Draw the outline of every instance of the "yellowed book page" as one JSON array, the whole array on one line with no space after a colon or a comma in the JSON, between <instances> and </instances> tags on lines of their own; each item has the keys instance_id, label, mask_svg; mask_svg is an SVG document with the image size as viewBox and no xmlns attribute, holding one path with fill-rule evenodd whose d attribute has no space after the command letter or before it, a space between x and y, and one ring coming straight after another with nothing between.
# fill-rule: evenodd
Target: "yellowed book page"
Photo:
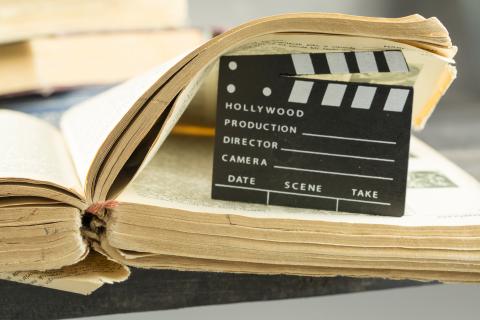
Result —
<instances>
[{"instance_id":1,"label":"yellowed book page","mask_svg":"<svg viewBox=\"0 0 480 320\"><path fill-rule=\"evenodd\" d=\"M169 61L162 65L86 101L74 107L65 113L61 120L61 130L64 136L73 159L78 176L84 188L89 169L92 163L99 152L104 152L109 150L101 150L102 145L106 142L108 136L113 130L128 113L132 107L161 76L183 56L178 57ZM110 142L112 145L115 141Z\"/></svg>"},{"instance_id":2,"label":"yellowed book page","mask_svg":"<svg viewBox=\"0 0 480 320\"><path fill-rule=\"evenodd\" d=\"M32 180L56 186L70 191L82 197L83 192L79 181L70 155L68 151L64 140L60 132L55 128L46 122L28 115L18 112L6 110L0 110L0 150L2 150L2 160L0 163L0 182L10 181L31 182Z\"/></svg>"},{"instance_id":3,"label":"yellowed book page","mask_svg":"<svg viewBox=\"0 0 480 320\"><path fill-rule=\"evenodd\" d=\"M182 91L175 100L174 104L168 117L157 138L149 151L137 173L137 176L145 166L150 162L157 152L160 147L167 138L174 128L174 127L187 109L192 101L194 97L211 71L213 65L205 67L205 68L195 76L194 76L190 82Z\"/></svg>"},{"instance_id":4,"label":"yellowed book page","mask_svg":"<svg viewBox=\"0 0 480 320\"><path fill-rule=\"evenodd\" d=\"M90 254L82 261L74 265L64 267L58 270L51 270L42 272L38 271L0 273L0 279L45 287L65 291L86 295L91 293L106 283L111 283L123 281L127 279L130 273L127 267L112 261L100 254L95 252L90 252Z\"/></svg>"},{"instance_id":5,"label":"yellowed book page","mask_svg":"<svg viewBox=\"0 0 480 320\"><path fill-rule=\"evenodd\" d=\"M117 199L121 202L136 203L195 212L204 212L214 214L232 214L263 219L270 218L372 224L381 224L399 226L445 226L480 225L480 188L478 182L417 139L412 138L406 206L406 214L400 218L338 212L281 207L215 200L211 199L211 185L213 160L213 138L170 136L159 150L158 154L151 162Z\"/></svg>"},{"instance_id":6,"label":"yellowed book page","mask_svg":"<svg viewBox=\"0 0 480 320\"><path fill-rule=\"evenodd\" d=\"M126 0L85 0L79 1L71 0L1 0L0 20L3 26L0 32L0 43L17 41L45 35L101 31L143 30L180 27L185 24L187 17L187 0L138 0L134 1Z\"/></svg>"},{"instance_id":7,"label":"yellowed book page","mask_svg":"<svg viewBox=\"0 0 480 320\"><path fill-rule=\"evenodd\" d=\"M425 270L374 269L368 268L336 267L319 267L292 265L277 265L261 263L255 263L194 258L168 255L158 255L129 261L129 265L133 266L154 268L184 270L192 271L223 272L266 274L283 274L309 276L320 276L324 277L335 276L343 276L369 278L375 277L378 278L405 279L425 281L457 282L466 282L471 283L480 281L479 273L471 272L439 271Z\"/></svg>"}]
</instances>

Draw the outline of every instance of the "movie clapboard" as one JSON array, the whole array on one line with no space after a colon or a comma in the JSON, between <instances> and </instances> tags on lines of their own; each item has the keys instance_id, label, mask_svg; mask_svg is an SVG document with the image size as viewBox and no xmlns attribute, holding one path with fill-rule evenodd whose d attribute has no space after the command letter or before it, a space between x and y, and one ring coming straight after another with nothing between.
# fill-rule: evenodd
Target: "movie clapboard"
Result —
<instances>
[{"instance_id":1,"label":"movie clapboard","mask_svg":"<svg viewBox=\"0 0 480 320\"><path fill-rule=\"evenodd\" d=\"M220 58L215 142L212 184L212 199L326 210L396 216L404 215L413 95L412 87L368 83L368 74L396 72L408 72L408 65L401 51L386 51L314 53L236 56L224 56ZM365 73L366 82L347 82L320 80L307 75L349 74Z\"/></svg>"}]
</instances>

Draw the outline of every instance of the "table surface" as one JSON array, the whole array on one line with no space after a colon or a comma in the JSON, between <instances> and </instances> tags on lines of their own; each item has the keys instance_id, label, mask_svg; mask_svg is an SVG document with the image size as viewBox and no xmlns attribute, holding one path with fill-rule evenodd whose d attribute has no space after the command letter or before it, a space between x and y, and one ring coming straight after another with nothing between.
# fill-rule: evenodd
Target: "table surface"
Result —
<instances>
[{"instance_id":1,"label":"table surface","mask_svg":"<svg viewBox=\"0 0 480 320\"><path fill-rule=\"evenodd\" d=\"M89 296L84 296L4 281L0 281L0 319L40 319L67 318L105 314L167 309L191 306L218 304L246 301L257 301L325 295L418 285L422 283L411 281L398 281L378 279L359 279L343 277L321 278L277 275L273 276L195 272L185 272L166 270L149 270L133 269L130 279L122 284L106 285ZM423 132L417 135L480 180L480 109L474 101L455 97L443 101ZM38 115L54 123L58 121L58 112L69 106L105 89L104 87L82 89L45 98L36 96L0 100L0 107L7 107Z\"/></svg>"}]
</instances>

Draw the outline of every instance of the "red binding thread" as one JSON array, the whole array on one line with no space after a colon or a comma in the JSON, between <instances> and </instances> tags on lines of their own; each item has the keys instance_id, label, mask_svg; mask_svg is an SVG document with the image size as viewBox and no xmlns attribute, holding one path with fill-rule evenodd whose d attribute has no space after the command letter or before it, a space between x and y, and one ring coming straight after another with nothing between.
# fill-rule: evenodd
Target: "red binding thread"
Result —
<instances>
[{"instance_id":1,"label":"red binding thread","mask_svg":"<svg viewBox=\"0 0 480 320\"><path fill-rule=\"evenodd\" d=\"M96 214L102 210L105 209L111 209L117 207L119 204L119 202L115 200L108 200L104 201L100 201L95 203L88 207L85 211L89 213Z\"/></svg>"}]
</instances>

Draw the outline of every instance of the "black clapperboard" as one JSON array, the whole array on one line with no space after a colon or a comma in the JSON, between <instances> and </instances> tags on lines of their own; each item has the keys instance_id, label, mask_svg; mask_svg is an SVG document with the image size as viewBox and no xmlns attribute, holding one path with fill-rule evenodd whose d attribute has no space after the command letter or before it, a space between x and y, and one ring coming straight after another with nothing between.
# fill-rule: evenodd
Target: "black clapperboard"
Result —
<instances>
[{"instance_id":1,"label":"black clapperboard","mask_svg":"<svg viewBox=\"0 0 480 320\"><path fill-rule=\"evenodd\" d=\"M413 95L413 87L307 79L300 76L312 74L409 72L408 66L400 50L385 51L235 56L220 57L218 89L217 115L211 198L215 199L274 205L393 216L404 215Z\"/></svg>"}]
</instances>

